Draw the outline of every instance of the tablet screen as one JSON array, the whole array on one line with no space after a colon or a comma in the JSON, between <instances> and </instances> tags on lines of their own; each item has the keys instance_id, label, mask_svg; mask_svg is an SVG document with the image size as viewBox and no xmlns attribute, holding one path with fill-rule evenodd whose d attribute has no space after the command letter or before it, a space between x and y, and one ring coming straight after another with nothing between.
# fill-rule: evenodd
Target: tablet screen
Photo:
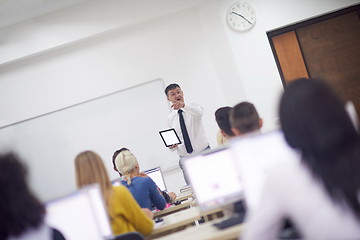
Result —
<instances>
[{"instance_id":1,"label":"tablet screen","mask_svg":"<svg viewBox=\"0 0 360 240\"><path fill-rule=\"evenodd\" d=\"M181 144L181 142L175 130L175 129L171 128L173 129L169 129L161 131L159 133L166 147L177 144Z\"/></svg>"}]
</instances>

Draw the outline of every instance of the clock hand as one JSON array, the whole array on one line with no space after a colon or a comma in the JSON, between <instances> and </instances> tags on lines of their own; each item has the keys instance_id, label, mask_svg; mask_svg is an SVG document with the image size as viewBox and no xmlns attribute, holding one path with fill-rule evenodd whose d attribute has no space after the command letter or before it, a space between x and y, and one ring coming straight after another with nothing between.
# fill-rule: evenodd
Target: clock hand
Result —
<instances>
[{"instance_id":1,"label":"clock hand","mask_svg":"<svg viewBox=\"0 0 360 240\"><path fill-rule=\"evenodd\" d=\"M252 23L250 21L240 14L235 12L232 12L232 13L241 17L250 24L252 25Z\"/></svg>"}]
</instances>

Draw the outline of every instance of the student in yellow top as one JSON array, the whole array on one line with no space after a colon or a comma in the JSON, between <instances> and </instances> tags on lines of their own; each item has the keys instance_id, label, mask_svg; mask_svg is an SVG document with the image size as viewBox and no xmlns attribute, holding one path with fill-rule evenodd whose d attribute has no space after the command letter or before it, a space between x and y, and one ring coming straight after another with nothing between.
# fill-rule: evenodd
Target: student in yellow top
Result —
<instances>
[{"instance_id":1,"label":"student in yellow top","mask_svg":"<svg viewBox=\"0 0 360 240\"><path fill-rule=\"evenodd\" d=\"M76 179L78 188L95 183L99 184L107 207L112 226L113 233L117 235L129 232L137 231L144 235L149 235L152 231L154 223L152 222L153 214L149 209L141 209L127 188L123 186L112 186L107 172L100 156L96 153L92 151L86 151L78 154L75 159Z\"/></svg>"}]
</instances>

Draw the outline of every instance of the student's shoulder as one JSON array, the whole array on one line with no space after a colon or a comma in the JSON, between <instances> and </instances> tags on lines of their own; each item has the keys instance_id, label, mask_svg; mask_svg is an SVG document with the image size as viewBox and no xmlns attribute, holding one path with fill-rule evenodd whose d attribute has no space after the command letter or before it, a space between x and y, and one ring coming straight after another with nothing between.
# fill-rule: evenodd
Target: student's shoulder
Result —
<instances>
[{"instance_id":1,"label":"student's shoulder","mask_svg":"<svg viewBox=\"0 0 360 240\"><path fill-rule=\"evenodd\" d=\"M134 182L138 183L136 184L141 184L143 186L156 186L155 182L149 177L139 177L141 176L137 177L134 180Z\"/></svg>"},{"instance_id":2,"label":"student's shoulder","mask_svg":"<svg viewBox=\"0 0 360 240\"><path fill-rule=\"evenodd\" d=\"M118 185L120 186L112 186L113 190L116 194L121 194L126 193L130 190L126 189L128 188L122 185Z\"/></svg>"},{"instance_id":3,"label":"student's shoulder","mask_svg":"<svg viewBox=\"0 0 360 240\"><path fill-rule=\"evenodd\" d=\"M124 186L113 186L113 204L114 204L118 205L119 203L124 204L129 204L131 203L131 199L133 199L133 196L129 189Z\"/></svg>"},{"instance_id":4,"label":"student's shoulder","mask_svg":"<svg viewBox=\"0 0 360 240\"><path fill-rule=\"evenodd\" d=\"M150 177L144 176L139 176L134 179L134 180L138 182L147 182L145 183L149 182L153 182L153 181Z\"/></svg>"},{"instance_id":5,"label":"student's shoulder","mask_svg":"<svg viewBox=\"0 0 360 240\"><path fill-rule=\"evenodd\" d=\"M123 199L128 198L126 197L132 196L132 194L128 188L122 185L120 186L115 186L111 187L113 188L113 193L115 196L115 198L119 198L119 197Z\"/></svg>"}]
</instances>

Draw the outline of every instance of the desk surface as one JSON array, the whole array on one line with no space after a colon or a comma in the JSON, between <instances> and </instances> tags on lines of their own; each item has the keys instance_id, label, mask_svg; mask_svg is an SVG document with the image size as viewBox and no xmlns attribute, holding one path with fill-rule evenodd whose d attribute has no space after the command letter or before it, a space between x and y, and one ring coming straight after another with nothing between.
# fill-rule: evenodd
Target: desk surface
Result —
<instances>
[{"instance_id":1,"label":"desk surface","mask_svg":"<svg viewBox=\"0 0 360 240\"><path fill-rule=\"evenodd\" d=\"M155 239L158 240L173 240L186 239L207 240L216 240L223 239L221 240L230 239L237 239L243 230L245 224L240 224L221 230L213 226L214 221L208 222L198 225L186 228L185 230L180 231Z\"/></svg>"},{"instance_id":2,"label":"desk surface","mask_svg":"<svg viewBox=\"0 0 360 240\"><path fill-rule=\"evenodd\" d=\"M175 232L177 228L185 226L193 223L201 218L200 212L198 208L196 207L192 207L194 208L190 208L168 215L163 217L163 222L155 224L155 226L151 234L153 237L161 234L171 230Z\"/></svg>"},{"instance_id":3,"label":"desk surface","mask_svg":"<svg viewBox=\"0 0 360 240\"><path fill-rule=\"evenodd\" d=\"M154 212L154 217L158 217L168 215L175 212L186 208L190 208L191 205L193 201L192 199L188 199L187 201L183 201L181 204L177 205L173 205L170 207L160 211Z\"/></svg>"},{"instance_id":4,"label":"desk surface","mask_svg":"<svg viewBox=\"0 0 360 240\"><path fill-rule=\"evenodd\" d=\"M184 191L186 192L182 192L178 194L177 195L176 199L173 201L181 201L191 198L193 198L193 194L192 191Z\"/></svg>"}]
</instances>

